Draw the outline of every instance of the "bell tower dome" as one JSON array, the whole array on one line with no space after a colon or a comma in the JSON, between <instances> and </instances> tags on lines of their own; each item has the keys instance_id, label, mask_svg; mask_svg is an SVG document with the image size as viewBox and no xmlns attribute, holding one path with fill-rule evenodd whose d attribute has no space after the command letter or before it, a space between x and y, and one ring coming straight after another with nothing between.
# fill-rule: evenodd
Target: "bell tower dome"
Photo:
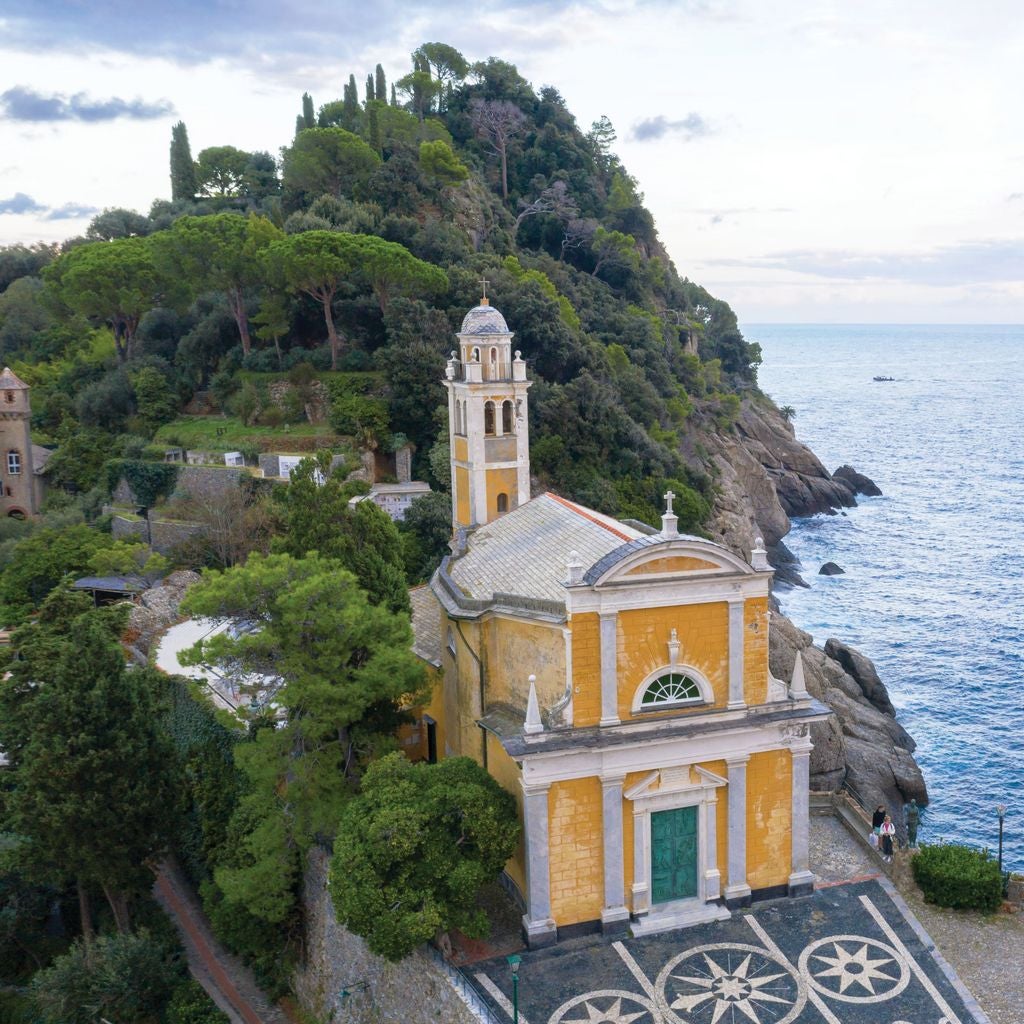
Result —
<instances>
[{"instance_id":1,"label":"bell tower dome","mask_svg":"<svg viewBox=\"0 0 1024 1024\"><path fill-rule=\"evenodd\" d=\"M488 302L484 280L484 298L465 315L458 337L459 346L447 362L445 383L449 396L449 410L453 519L455 529L479 527L530 500L528 414L526 365L519 352L511 349L513 335L500 312Z\"/></svg>"}]
</instances>

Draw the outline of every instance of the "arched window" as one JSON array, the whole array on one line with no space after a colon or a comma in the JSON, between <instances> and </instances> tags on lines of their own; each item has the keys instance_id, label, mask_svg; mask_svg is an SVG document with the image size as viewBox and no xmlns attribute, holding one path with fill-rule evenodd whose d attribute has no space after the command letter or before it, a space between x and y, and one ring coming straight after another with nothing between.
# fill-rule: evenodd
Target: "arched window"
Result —
<instances>
[{"instance_id":1,"label":"arched window","mask_svg":"<svg viewBox=\"0 0 1024 1024\"><path fill-rule=\"evenodd\" d=\"M498 380L498 356L497 349L493 347L489 351L489 362L490 366L489 373L489 379L494 380Z\"/></svg>"},{"instance_id":2,"label":"arched window","mask_svg":"<svg viewBox=\"0 0 1024 1024\"><path fill-rule=\"evenodd\" d=\"M513 432L513 405L511 401L507 400L502 403L502 430L504 434L509 434Z\"/></svg>"},{"instance_id":3,"label":"arched window","mask_svg":"<svg viewBox=\"0 0 1024 1024\"><path fill-rule=\"evenodd\" d=\"M661 669L647 678L635 693L632 711L637 712L652 710L661 710L690 705L714 703L714 696L710 683L699 673L692 669L679 667Z\"/></svg>"},{"instance_id":4,"label":"arched window","mask_svg":"<svg viewBox=\"0 0 1024 1024\"><path fill-rule=\"evenodd\" d=\"M474 347L472 350L472 362L480 362L480 352L479 348Z\"/></svg>"},{"instance_id":5,"label":"arched window","mask_svg":"<svg viewBox=\"0 0 1024 1024\"><path fill-rule=\"evenodd\" d=\"M508 512L508 495L505 493L498 493L496 502L498 515Z\"/></svg>"},{"instance_id":6,"label":"arched window","mask_svg":"<svg viewBox=\"0 0 1024 1024\"><path fill-rule=\"evenodd\" d=\"M485 435L492 436L495 434L495 406L493 401L487 401L484 406L484 419Z\"/></svg>"},{"instance_id":7,"label":"arched window","mask_svg":"<svg viewBox=\"0 0 1024 1024\"><path fill-rule=\"evenodd\" d=\"M465 435L466 429L465 403L461 401L456 401L456 410L455 408L456 419L455 432L461 435Z\"/></svg>"}]
</instances>

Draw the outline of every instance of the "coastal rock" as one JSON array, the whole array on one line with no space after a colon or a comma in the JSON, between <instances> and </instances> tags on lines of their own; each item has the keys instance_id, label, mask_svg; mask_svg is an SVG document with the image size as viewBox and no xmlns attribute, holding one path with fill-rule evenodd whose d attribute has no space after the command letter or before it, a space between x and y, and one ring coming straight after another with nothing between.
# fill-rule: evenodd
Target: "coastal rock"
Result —
<instances>
[{"instance_id":1,"label":"coastal rock","mask_svg":"<svg viewBox=\"0 0 1024 1024\"><path fill-rule=\"evenodd\" d=\"M179 571L170 574L158 584L143 593L138 604L133 605L129 619L128 632L138 653L148 656L152 641L178 620L180 605L188 588L200 579L199 573L190 571Z\"/></svg>"},{"instance_id":2,"label":"coastal rock","mask_svg":"<svg viewBox=\"0 0 1024 1024\"><path fill-rule=\"evenodd\" d=\"M856 682L867 701L885 714L895 716L895 710L885 686L879 677L872 662L858 651L833 637L826 642L824 649L826 655L839 663L847 674Z\"/></svg>"},{"instance_id":3,"label":"coastal rock","mask_svg":"<svg viewBox=\"0 0 1024 1024\"><path fill-rule=\"evenodd\" d=\"M882 491L870 478L859 472L852 466L845 464L836 469L832 475L833 480L843 482L856 494L867 496L882 496Z\"/></svg>"},{"instance_id":4,"label":"coastal rock","mask_svg":"<svg viewBox=\"0 0 1024 1024\"><path fill-rule=\"evenodd\" d=\"M832 561L828 561L821 566L818 575L832 576L845 574L845 570L841 568L838 564Z\"/></svg>"}]
</instances>

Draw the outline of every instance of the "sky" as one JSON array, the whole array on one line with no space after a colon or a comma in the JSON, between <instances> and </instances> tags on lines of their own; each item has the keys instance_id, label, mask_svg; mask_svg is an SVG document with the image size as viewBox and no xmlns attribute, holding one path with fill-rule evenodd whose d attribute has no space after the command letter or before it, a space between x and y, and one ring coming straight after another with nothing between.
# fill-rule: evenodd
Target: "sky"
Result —
<instances>
[{"instance_id":1,"label":"sky","mask_svg":"<svg viewBox=\"0 0 1024 1024\"><path fill-rule=\"evenodd\" d=\"M604 0L587 3L547 0L452 2L319 0L0 0L0 245L81 235L94 213L114 205L146 211L154 198L169 198L168 153L172 123L187 123L193 154L214 144L276 153L291 140L303 90L318 104L339 98L350 72L360 84L379 61L392 82L410 69L410 52L423 41L446 41L475 61L492 55L513 63L536 88L555 85L584 129L605 114L619 133L614 148L639 185L677 269L731 304L743 322L1024 323L1024 7L1015 0L858 0Z\"/></svg>"}]
</instances>

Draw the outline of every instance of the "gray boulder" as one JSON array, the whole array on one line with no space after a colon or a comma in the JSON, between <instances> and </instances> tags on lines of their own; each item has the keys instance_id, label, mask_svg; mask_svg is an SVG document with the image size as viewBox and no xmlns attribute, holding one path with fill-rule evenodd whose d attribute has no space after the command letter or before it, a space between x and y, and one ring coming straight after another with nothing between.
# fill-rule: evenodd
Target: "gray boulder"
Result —
<instances>
[{"instance_id":1,"label":"gray boulder","mask_svg":"<svg viewBox=\"0 0 1024 1024\"><path fill-rule=\"evenodd\" d=\"M841 568L838 564L832 561L828 561L821 566L819 570L819 575L832 576L845 574L845 570Z\"/></svg>"},{"instance_id":2,"label":"gray boulder","mask_svg":"<svg viewBox=\"0 0 1024 1024\"><path fill-rule=\"evenodd\" d=\"M844 483L856 494L867 496L882 496L882 491L869 477L857 471L854 467L844 464L836 469L832 475L833 480L837 480Z\"/></svg>"}]
</instances>

